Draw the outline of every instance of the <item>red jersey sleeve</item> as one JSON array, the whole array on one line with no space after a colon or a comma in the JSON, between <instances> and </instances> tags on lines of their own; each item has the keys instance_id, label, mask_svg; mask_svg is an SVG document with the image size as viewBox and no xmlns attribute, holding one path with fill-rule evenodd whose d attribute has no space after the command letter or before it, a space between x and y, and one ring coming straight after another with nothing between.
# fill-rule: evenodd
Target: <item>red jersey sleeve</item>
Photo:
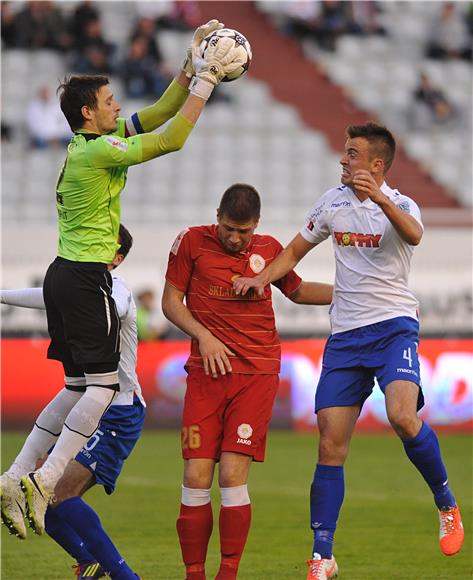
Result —
<instances>
[{"instance_id":1,"label":"red jersey sleeve","mask_svg":"<svg viewBox=\"0 0 473 580\"><path fill-rule=\"evenodd\" d=\"M166 276L166 280L179 290L186 292L191 279L193 266L191 235L189 227L179 233L172 246L169 255Z\"/></svg>"}]
</instances>

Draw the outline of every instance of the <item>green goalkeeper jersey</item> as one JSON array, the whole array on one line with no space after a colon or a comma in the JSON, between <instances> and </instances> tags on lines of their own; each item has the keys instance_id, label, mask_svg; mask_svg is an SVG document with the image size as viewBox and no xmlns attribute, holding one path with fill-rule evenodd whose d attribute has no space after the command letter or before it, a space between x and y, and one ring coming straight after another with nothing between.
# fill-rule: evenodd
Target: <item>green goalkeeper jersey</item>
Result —
<instances>
[{"instance_id":1,"label":"green goalkeeper jersey","mask_svg":"<svg viewBox=\"0 0 473 580\"><path fill-rule=\"evenodd\" d=\"M154 112L152 107L145 109L143 117L147 122L139 124L141 112L126 120L120 117L117 121L117 129L113 134L101 135L92 134L81 130L74 135L68 147L68 153L60 174L56 188L59 234L58 255L70 261L112 263L119 246L117 241L120 222L120 195L126 183L128 167L181 148L194 125L178 113L162 134L146 133L129 136L130 119L134 118L134 124L140 127L139 133L156 128L151 121L153 111L160 124L175 114L189 92L173 84L157 103ZM166 107L164 116L157 114L163 110L163 103Z\"/></svg>"}]
</instances>

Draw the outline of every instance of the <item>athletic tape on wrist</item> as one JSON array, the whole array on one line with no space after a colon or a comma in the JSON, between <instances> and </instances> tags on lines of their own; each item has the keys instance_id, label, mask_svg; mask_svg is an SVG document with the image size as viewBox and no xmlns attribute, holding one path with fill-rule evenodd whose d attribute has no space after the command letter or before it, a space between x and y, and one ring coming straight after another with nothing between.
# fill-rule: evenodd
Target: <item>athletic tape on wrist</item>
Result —
<instances>
[{"instance_id":1,"label":"athletic tape on wrist","mask_svg":"<svg viewBox=\"0 0 473 580\"><path fill-rule=\"evenodd\" d=\"M199 78L194 76L191 81L189 87L190 93L207 101L209 98L215 86L210 82Z\"/></svg>"}]
</instances>

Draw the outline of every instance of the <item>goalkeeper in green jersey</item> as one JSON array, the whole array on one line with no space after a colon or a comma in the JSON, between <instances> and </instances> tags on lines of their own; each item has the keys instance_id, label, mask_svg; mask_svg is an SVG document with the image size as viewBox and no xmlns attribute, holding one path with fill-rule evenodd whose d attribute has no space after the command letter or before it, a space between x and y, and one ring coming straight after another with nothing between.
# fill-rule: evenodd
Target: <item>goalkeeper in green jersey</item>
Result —
<instances>
[{"instance_id":1,"label":"goalkeeper in green jersey","mask_svg":"<svg viewBox=\"0 0 473 580\"><path fill-rule=\"evenodd\" d=\"M120 323L112 292L112 280L106 265L112 262L117 251L120 216L120 194L125 185L128 167L180 149L191 132L213 89L227 75L240 66L231 40L222 37L207 50L203 59L198 47L206 35L223 27L216 19L196 29L182 69L161 98L154 104L125 119L119 117L120 107L115 99L107 78L103 76L69 76L59 87L61 108L74 133L57 183L56 194L59 233L58 256L50 266L44 279L43 292L51 341L47 357L63 362L66 397L58 393L54 407L60 411L64 421L62 430L57 433L57 413L48 421L36 425L36 435L40 438L58 437L54 450L41 468L28 474L19 473L21 487L26 499L26 515L30 525L37 534L44 532L44 515L56 484L67 465L96 430L103 414L112 403L119 389L117 368L120 357ZM160 133L151 133L170 119L169 126ZM5 489L1 486L2 503L6 502Z\"/></svg>"}]
</instances>

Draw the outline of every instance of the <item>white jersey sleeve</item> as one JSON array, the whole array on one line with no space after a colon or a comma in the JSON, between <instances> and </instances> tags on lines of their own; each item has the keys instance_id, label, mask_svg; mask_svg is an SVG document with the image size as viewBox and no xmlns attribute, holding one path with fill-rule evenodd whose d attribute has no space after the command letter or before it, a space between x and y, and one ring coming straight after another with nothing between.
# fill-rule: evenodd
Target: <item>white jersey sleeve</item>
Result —
<instances>
[{"instance_id":1,"label":"white jersey sleeve","mask_svg":"<svg viewBox=\"0 0 473 580\"><path fill-rule=\"evenodd\" d=\"M329 201L330 195L330 190L323 195L319 199L307 216L304 227L300 231L300 233L305 240L315 245L320 243L326 239L331 235L328 218L328 212L330 205Z\"/></svg>"},{"instance_id":2,"label":"white jersey sleeve","mask_svg":"<svg viewBox=\"0 0 473 580\"><path fill-rule=\"evenodd\" d=\"M46 309L43 296L43 291L42 286L38 288L28 288L9 290L0 290L0 303L15 306L36 309Z\"/></svg>"},{"instance_id":3,"label":"white jersey sleeve","mask_svg":"<svg viewBox=\"0 0 473 580\"><path fill-rule=\"evenodd\" d=\"M131 291L122 279L115 275L113 275L112 295L115 301L119 315L121 323L120 337L121 341L121 349L120 360L118 368L120 391L112 405L132 405L135 394L139 399L145 407L146 405L142 395L136 372L138 340L137 336L136 313L136 306Z\"/></svg>"},{"instance_id":4,"label":"white jersey sleeve","mask_svg":"<svg viewBox=\"0 0 473 580\"><path fill-rule=\"evenodd\" d=\"M416 203L410 198L401 194L397 190L393 190L393 194L396 196L392 200L398 208L412 216L420 224L423 229L424 227L422 221L420 209Z\"/></svg>"}]
</instances>

